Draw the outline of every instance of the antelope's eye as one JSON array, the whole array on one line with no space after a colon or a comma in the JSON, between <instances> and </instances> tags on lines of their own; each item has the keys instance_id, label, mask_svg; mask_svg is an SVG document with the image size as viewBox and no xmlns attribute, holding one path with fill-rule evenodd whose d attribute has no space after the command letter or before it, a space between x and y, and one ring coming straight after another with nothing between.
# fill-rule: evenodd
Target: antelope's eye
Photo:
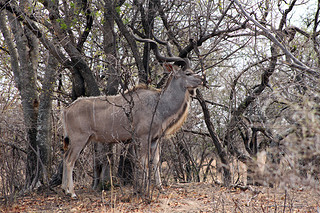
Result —
<instances>
[{"instance_id":1,"label":"antelope's eye","mask_svg":"<svg viewBox=\"0 0 320 213\"><path fill-rule=\"evenodd\" d=\"M192 75L192 73L190 72L186 72L187 77L188 76Z\"/></svg>"}]
</instances>

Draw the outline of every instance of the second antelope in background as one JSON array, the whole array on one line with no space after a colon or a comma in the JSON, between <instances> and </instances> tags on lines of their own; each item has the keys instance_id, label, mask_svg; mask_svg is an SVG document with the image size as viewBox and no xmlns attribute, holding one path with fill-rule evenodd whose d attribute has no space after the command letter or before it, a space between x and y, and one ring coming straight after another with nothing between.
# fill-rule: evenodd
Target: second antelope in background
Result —
<instances>
[{"instance_id":1,"label":"second antelope in background","mask_svg":"<svg viewBox=\"0 0 320 213\"><path fill-rule=\"evenodd\" d=\"M137 87L123 94L115 96L105 96L80 98L75 101L63 111L63 122L65 134L64 145L67 150L64 155L63 168L62 188L66 194L70 194L74 199L76 196L74 190L72 174L75 162L81 151L86 145L91 140L98 142L109 143L114 143L131 140L140 144L138 158L139 165L135 167L139 170L137 177L134 177L142 189L148 189L149 185L149 155L151 158L155 171L155 179L157 187L161 187L161 181L159 171L159 164L160 152L158 141L162 136L167 136L176 132L182 125L187 117L190 100L190 94L193 94L195 88L202 84L202 77L195 74L189 67L188 61L178 57L164 57L159 54L157 45L154 41L146 39L137 39L137 40L150 43L154 49L156 57L160 62L175 62L181 66L173 65L168 81L163 90L158 90L145 87Z\"/></svg>"}]
</instances>

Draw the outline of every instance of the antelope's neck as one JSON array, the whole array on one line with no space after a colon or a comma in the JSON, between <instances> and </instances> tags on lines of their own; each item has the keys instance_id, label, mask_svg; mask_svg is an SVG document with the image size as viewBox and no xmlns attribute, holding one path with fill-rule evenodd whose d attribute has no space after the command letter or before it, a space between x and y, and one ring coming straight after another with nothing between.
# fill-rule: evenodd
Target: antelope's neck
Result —
<instances>
[{"instance_id":1,"label":"antelope's neck","mask_svg":"<svg viewBox=\"0 0 320 213\"><path fill-rule=\"evenodd\" d=\"M167 137L173 134L182 126L185 121L187 117L188 112L190 103L190 97L189 93L186 88L180 87L179 87L172 85L172 87L169 86L163 93L158 106L159 111L164 121L163 124L162 129Z\"/></svg>"}]
</instances>

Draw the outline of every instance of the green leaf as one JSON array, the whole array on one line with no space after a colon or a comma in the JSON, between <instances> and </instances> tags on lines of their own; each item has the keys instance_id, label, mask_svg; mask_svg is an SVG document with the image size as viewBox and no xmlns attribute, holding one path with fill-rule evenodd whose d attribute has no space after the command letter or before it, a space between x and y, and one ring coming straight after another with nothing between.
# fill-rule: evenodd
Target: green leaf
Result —
<instances>
[{"instance_id":1,"label":"green leaf","mask_svg":"<svg viewBox=\"0 0 320 213\"><path fill-rule=\"evenodd\" d=\"M116 12L119 13L121 12L120 6L119 6L115 8Z\"/></svg>"}]
</instances>

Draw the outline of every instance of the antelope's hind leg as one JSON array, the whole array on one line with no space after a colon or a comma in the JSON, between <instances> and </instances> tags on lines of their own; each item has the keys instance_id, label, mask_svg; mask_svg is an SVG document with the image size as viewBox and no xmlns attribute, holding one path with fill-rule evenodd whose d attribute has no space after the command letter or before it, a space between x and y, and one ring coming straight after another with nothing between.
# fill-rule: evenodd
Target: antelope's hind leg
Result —
<instances>
[{"instance_id":1,"label":"antelope's hind leg","mask_svg":"<svg viewBox=\"0 0 320 213\"><path fill-rule=\"evenodd\" d=\"M70 195L73 199L77 198L77 197L74 191L73 179L72 175L75 162L78 158L81 151L85 146L87 143L89 139L89 137L82 136L78 136L70 141L70 145L64 156L63 165L62 189L64 190L66 195Z\"/></svg>"},{"instance_id":2,"label":"antelope's hind leg","mask_svg":"<svg viewBox=\"0 0 320 213\"><path fill-rule=\"evenodd\" d=\"M66 164L65 156L66 156L68 151L64 154L63 159L63 167L62 178L62 182L61 186L62 190L66 193L67 191L67 183L68 185L67 180L67 169L68 171Z\"/></svg>"}]
</instances>

